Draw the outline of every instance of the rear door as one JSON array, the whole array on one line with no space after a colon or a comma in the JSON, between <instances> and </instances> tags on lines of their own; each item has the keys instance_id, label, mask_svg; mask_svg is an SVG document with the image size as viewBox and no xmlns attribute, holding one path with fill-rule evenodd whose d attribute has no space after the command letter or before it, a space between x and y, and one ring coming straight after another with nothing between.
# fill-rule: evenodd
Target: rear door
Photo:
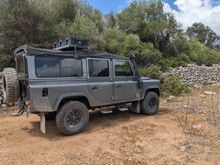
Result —
<instances>
[{"instance_id":1,"label":"rear door","mask_svg":"<svg viewBox=\"0 0 220 165\"><path fill-rule=\"evenodd\" d=\"M129 60L114 59L113 62L114 81L114 99L117 101L126 101L133 100L136 98L137 88L137 82L134 77L134 72L132 68L132 66Z\"/></svg>"},{"instance_id":2,"label":"rear door","mask_svg":"<svg viewBox=\"0 0 220 165\"><path fill-rule=\"evenodd\" d=\"M108 59L88 58L90 59L87 59L88 68L88 72L86 73L89 73L88 78L88 83L89 91L91 95L96 101L95 106L107 105L108 104L112 103L113 97L113 89L112 74L112 70L111 61Z\"/></svg>"}]
</instances>

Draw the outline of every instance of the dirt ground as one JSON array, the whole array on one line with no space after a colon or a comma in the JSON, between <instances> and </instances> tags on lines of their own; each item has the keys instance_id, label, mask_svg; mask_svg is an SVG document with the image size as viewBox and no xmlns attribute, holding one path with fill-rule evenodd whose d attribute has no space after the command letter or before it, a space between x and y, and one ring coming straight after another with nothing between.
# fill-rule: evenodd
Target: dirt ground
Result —
<instances>
[{"instance_id":1,"label":"dirt ground","mask_svg":"<svg viewBox=\"0 0 220 165\"><path fill-rule=\"evenodd\" d=\"M148 116L126 112L116 112L106 115L97 112L90 114L90 122L88 127L83 133L69 137L63 136L56 130L54 121L47 122L47 134L43 135L39 129L39 116L32 115L27 119L25 115L18 117L11 117L8 113L16 108L0 109L0 164L71 164L75 165L82 164L101 164L105 165L109 164L118 165L151 164L159 165L162 164L211 164L215 165L220 164L220 86L215 86L209 86L195 89L189 94L177 98L161 99L161 103L159 113L154 116ZM205 91L212 91L216 93L208 93L204 94Z\"/></svg>"}]
</instances>

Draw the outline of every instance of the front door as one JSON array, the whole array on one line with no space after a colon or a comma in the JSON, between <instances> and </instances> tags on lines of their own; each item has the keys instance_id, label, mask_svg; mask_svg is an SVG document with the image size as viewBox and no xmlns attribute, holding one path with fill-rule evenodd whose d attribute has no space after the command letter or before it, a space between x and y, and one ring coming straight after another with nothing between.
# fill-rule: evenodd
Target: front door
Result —
<instances>
[{"instance_id":1,"label":"front door","mask_svg":"<svg viewBox=\"0 0 220 165\"><path fill-rule=\"evenodd\" d=\"M111 75L111 61L106 59L102 59L93 58L89 59L88 60L88 71L89 75L88 79L89 79L88 83L89 91L91 95L95 101L94 106L97 106L106 105L112 102L113 100L113 84Z\"/></svg>"},{"instance_id":2,"label":"front door","mask_svg":"<svg viewBox=\"0 0 220 165\"><path fill-rule=\"evenodd\" d=\"M137 88L137 82L134 78L134 72L131 66L131 63L127 60L116 59L114 60L113 61L114 82L114 98L116 102L119 101L123 100L124 101L134 100L136 98Z\"/></svg>"}]
</instances>

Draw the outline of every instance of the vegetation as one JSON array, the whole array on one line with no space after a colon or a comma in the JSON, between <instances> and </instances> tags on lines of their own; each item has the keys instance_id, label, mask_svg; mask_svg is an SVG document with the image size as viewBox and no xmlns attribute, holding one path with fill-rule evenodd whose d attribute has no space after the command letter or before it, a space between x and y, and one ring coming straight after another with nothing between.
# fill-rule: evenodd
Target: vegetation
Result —
<instances>
[{"instance_id":1,"label":"vegetation","mask_svg":"<svg viewBox=\"0 0 220 165\"><path fill-rule=\"evenodd\" d=\"M100 51L107 51L125 56L132 51L135 55L142 74L145 75L151 74L152 77L158 77L156 72L161 70L165 71L170 67L184 66L188 63L192 63L210 65L220 62L219 48L214 47L213 42L220 37L209 28L201 23L196 23L189 27L185 34L179 25L172 14L164 12L161 0L150 0L152 1L138 0L134 1L126 8L117 14L111 13L104 15L98 10L92 7L84 0L51 0L47 1L43 0L0 0L0 69L10 64L13 58L12 52L17 47L23 44L29 44L38 47L43 47L48 48L52 47L52 43L57 40L72 35L89 39L91 44L90 49Z\"/></svg>"},{"instance_id":2,"label":"vegetation","mask_svg":"<svg viewBox=\"0 0 220 165\"><path fill-rule=\"evenodd\" d=\"M188 93L190 90L189 86L187 85L183 82L182 81L180 77L176 76L171 76L167 78L162 85L161 88L162 91L165 96L168 95L172 95L176 96L181 94Z\"/></svg>"},{"instance_id":3,"label":"vegetation","mask_svg":"<svg viewBox=\"0 0 220 165\"><path fill-rule=\"evenodd\" d=\"M201 23L194 23L192 26L187 29L187 33L190 38L191 39L195 39L204 44L210 47L213 47L213 42L219 38L215 32L209 27L204 25Z\"/></svg>"}]
</instances>

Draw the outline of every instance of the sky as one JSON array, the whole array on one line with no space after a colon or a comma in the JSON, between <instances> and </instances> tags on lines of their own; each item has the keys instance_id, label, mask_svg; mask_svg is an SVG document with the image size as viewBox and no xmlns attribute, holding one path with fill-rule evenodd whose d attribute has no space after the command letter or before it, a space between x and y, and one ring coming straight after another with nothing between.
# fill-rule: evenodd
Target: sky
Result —
<instances>
[{"instance_id":1,"label":"sky","mask_svg":"<svg viewBox=\"0 0 220 165\"><path fill-rule=\"evenodd\" d=\"M207 26L208 26L219 35L220 35L220 0L163 0L165 13L166 12L171 12L175 17L178 22L182 24L183 29L188 29L186 28L190 26L195 22L201 22ZM105 14L109 13L110 12L118 13L129 5L132 1L133 0L87 0L89 4L93 6L95 8L99 9Z\"/></svg>"}]
</instances>

